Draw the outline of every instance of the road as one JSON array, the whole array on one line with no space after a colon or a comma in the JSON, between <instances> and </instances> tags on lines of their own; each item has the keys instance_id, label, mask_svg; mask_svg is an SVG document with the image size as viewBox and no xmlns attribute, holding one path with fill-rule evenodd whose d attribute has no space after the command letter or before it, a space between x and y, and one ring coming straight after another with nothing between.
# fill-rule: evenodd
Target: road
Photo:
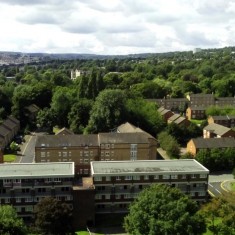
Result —
<instances>
[{"instance_id":1,"label":"road","mask_svg":"<svg viewBox=\"0 0 235 235\"><path fill-rule=\"evenodd\" d=\"M222 173L217 173L215 174L211 173L209 177L208 192L209 190L210 195L215 197L219 196L224 192L226 191L226 187L225 189L222 182L234 180L231 172L220 172Z\"/></svg>"},{"instance_id":2,"label":"road","mask_svg":"<svg viewBox=\"0 0 235 235\"><path fill-rule=\"evenodd\" d=\"M21 153L22 155L19 161L21 163L30 163L34 162L35 152L35 146L36 140L36 136L29 135L31 136L27 136L26 142L21 146Z\"/></svg>"}]
</instances>

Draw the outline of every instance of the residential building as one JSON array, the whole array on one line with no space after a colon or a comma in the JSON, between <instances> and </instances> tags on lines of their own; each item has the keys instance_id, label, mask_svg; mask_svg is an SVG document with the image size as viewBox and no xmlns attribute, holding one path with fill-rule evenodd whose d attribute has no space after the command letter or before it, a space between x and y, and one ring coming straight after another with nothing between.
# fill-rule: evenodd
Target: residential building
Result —
<instances>
[{"instance_id":1,"label":"residential building","mask_svg":"<svg viewBox=\"0 0 235 235\"><path fill-rule=\"evenodd\" d=\"M167 122L168 119L174 115L174 113L170 110L163 108L165 107L160 107L158 110L158 111L162 117L165 122Z\"/></svg>"},{"instance_id":2,"label":"residential building","mask_svg":"<svg viewBox=\"0 0 235 235\"><path fill-rule=\"evenodd\" d=\"M75 162L76 173L82 175L90 175L90 161L106 161L129 160L152 160L156 159L156 152L157 142L155 138L145 132L127 133L113 133L102 133L90 135L51 135L37 136L35 148L35 162L62 162L71 161Z\"/></svg>"},{"instance_id":3,"label":"residential building","mask_svg":"<svg viewBox=\"0 0 235 235\"><path fill-rule=\"evenodd\" d=\"M221 107L226 106L234 106L235 108L235 97L217 97L215 100L215 105L218 106L223 106Z\"/></svg>"},{"instance_id":4,"label":"residential building","mask_svg":"<svg viewBox=\"0 0 235 235\"><path fill-rule=\"evenodd\" d=\"M234 131L231 129L222 125L216 124L217 123L212 123L203 128L203 138L213 138L230 137L235 137L235 131Z\"/></svg>"},{"instance_id":5,"label":"residential building","mask_svg":"<svg viewBox=\"0 0 235 235\"><path fill-rule=\"evenodd\" d=\"M196 155L198 151L203 149L207 150L214 149L235 148L235 139L230 137L225 137L223 138L194 138L190 140L187 144L187 152L191 153L194 157Z\"/></svg>"},{"instance_id":6,"label":"residential building","mask_svg":"<svg viewBox=\"0 0 235 235\"><path fill-rule=\"evenodd\" d=\"M26 220L30 220L33 215L34 206L42 199L49 196L57 199L63 202L68 203L72 208L73 204L73 192L72 190L74 178L74 162L67 162L65 163L29 163L13 164L15 163L7 164L0 164L0 204L8 205L12 205L16 210L18 214Z\"/></svg>"},{"instance_id":7,"label":"residential building","mask_svg":"<svg viewBox=\"0 0 235 235\"><path fill-rule=\"evenodd\" d=\"M90 171L90 161L95 161L99 160L100 153L99 152L99 147L98 138L96 134L89 135L49 135L37 136L35 147L35 162L75 162L75 172L82 175L88 175Z\"/></svg>"},{"instance_id":8,"label":"residential building","mask_svg":"<svg viewBox=\"0 0 235 235\"><path fill-rule=\"evenodd\" d=\"M207 201L207 195L209 170L207 169L195 160L191 159L185 160L165 160L143 161L125 161L103 162L91 162L91 175L95 191L95 214L114 213L123 213L127 212L128 206L138 195L143 189L155 183L166 184L178 188L193 199L200 201Z\"/></svg>"},{"instance_id":9,"label":"residential building","mask_svg":"<svg viewBox=\"0 0 235 235\"><path fill-rule=\"evenodd\" d=\"M37 116L37 115L40 110L40 109L36 104L32 104L26 107L25 108L25 116L26 116L30 119L28 120L35 121Z\"/></svg>"},{"instance_id":10,"label":"residential building","mask_svg":"<svg viewBox=\"0 0 235 235\"><path fill-rule=\"evenodd\" d=\"M200 106L204 107L208 107L215 104L215 99L213 94L205 94L202 93L198 94L191 94L187 95L187 99L189 100L190 104L189 106L192 107L196 107Z\"/></svg>"},{"instance_id":11,"label":"residential building","mask_svg":"<svg viewBox=\"0 0 235 235\"><path fill-rule=\"evenodd\" d=\"M188 101L186 98L165 98L161 99L148 99L148 101L153 102L154 102L160 107L164 107L166 109L173 111L178 111L183 112L185 111L187 107L189 102Z\"/></svg>"},{"instance_id":12,"label":"residential building","mask_svg":"<svg viewBox=\"0 0 235 235\"><path fill-rule=\"evenodd\" d=\"M209 116L207 120L209 124L214 123L216 123L230 128L235 127L235 116L229 115L225 115L227 116Z\"/></svg>"},{"instance_id":13,"label":"residential building","mask_svg":"<svg viewBox=\"0 0 235 235\"><path fill-rule=\"evenodd\" d=\"M199 107L188 107L186 111L186 116L188 120L195 119L205 119L206 117L206 113L205 115L206 108L202 106L197 106Z\"/></svg>"},{"instance_id":14,"label":"residential building","mask_svg":"<svg viewBox=\"0 0 235 235\"><path fill-rule=\"evenodd\" d=\"M10 116L5 120L4 120L0 126L0 149L4 150L5 147L11 142L14 137L18 132L20 128L20 122L18 120L11 116Z\"/></svg>"}]
</instances>

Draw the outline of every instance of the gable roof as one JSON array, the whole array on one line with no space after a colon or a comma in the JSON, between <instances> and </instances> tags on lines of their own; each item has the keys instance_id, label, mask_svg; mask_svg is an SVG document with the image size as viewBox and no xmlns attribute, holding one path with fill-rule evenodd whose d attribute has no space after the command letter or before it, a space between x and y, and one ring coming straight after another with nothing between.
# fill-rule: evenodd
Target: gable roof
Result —
<instances>
[{"instance_id":1,"label":"gable roof","mask_svg":"<svg viewBox=\"0 0 235 235\"><path fill-rule=\"evenodd\" d=\"M212 132L217 135L221 136L225 134L226 133L231 130L231 129L222 125L216 124L217 123L212 123L210 124L205 127L204 126L204 130Z\"/></svg>"},{"instance_id":2,"label":"gable roof","mask_svg":"<svg viewBox=\"0 0 235 235\"><path fill-rule=\"evenodd\" d=\"M69 129L65 127L61 129L54 135L62 135L64 133L73 135L71 134L74 134L73 131L69 130Z\"/></svg>"},{"instance_id":3,"label":"gable roof","mask_svg":"<svg viewBox=\"0 0 235 235\"><path fill-rule=\"evenodd\" d=\"M17 124L10 119L7 119L1 124L5 126L4 127L8 128L8 129L12 130L19 125L17 125Z\"/></svg>"},{"instance_id":4,"label":"gable roof","mask_svg":"<svg viewBox=\"0 0 235 235\"><path fill-rule=\"evenodd\" d=\"M168 120L168 121L172 122L181 117L180 114L175 114L171 116Z\"/></svg>"},{"instance_id":5,"label":"gable roof","mask_svg":"<svg viewBox=\"0 0 235 235\"><path fill-rule=\"evenodd\" d=\"M223 116L209 116L214 119L212 120L222 120L220 121L225 120L235 119L235 115L225 115Z\"/></svg>"},{"instance_id":6,"label":"gable roof","mask_svg":"<svg viewBox=\"0 0 235 235\"><path fill-rule=\"evenodd\" d=\"M8 120L9 119L13 122L17 124L21 123L20 122L19 120L12 116L8 116Z\"/></svg>"},{"instance_id":7,"label":"gable roof","mask_svg":"<svg viewBox=\"0 0 235 235\"><path fill-rule=\"evenodd\" d=\"M10 132L10 130L5 127L6 126L0 125L0 135L4 137L5 136L7 136Z\"/></svg>"},{"instance_id":8,"label":"gable roof","mask_svg":"<svg viewBox=\"0 0 235 235\"><path fill-rule=\"evenodd\" d=\"M204 149L221 148L230 148L228 147L234 148L235 146L235 139L230 137L218 138L207 138L205 139L201 137L200 138L196 138L192 139L193 142L196 148L200 149Z\"/></svg>"}]
</instances>

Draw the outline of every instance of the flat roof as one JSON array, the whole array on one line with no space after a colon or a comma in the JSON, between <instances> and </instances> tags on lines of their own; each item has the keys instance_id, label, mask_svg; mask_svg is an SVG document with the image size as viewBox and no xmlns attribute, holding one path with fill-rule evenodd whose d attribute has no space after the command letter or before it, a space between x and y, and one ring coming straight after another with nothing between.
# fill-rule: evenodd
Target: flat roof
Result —
<instances>
[{"instance_id":1,"label":"flat roof","mask_svg":"<svg viewBox=\"0 0 235 235\"><path fill-rule=\"evenodd\" d=\"M48 177L73 177L74 175L74 162L53 162L49 163L19 163L13 164L15 163L0 164L0 179L11 178L27 178Z\"/></svg>"},{"instance_id":2,"label":"flat roof","mask_svg":"<svg viewBox=\"0 0 235 235\"><path fill-rule=\"evenodd\" d=\"M202 165L194 159L185 159L181 160L149 160L141 161L143 160L135 161L101 161L91 162L91 171L92 175L117 175L138 174L162 174L166 173L167 174L172 173L170 174L179 173L208 173L209 175L209 170Z\"/></svg>"}]
</instances>

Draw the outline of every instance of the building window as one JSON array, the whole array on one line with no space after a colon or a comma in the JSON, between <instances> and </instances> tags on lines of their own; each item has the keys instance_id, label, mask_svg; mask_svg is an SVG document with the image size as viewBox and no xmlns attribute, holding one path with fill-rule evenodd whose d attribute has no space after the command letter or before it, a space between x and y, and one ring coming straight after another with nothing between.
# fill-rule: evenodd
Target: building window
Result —
<instances>
[{"instance_id":1,"label":"building window","mask_svg":"<svg viewBox=\"0 0 235 235\"><path fill-rule=\"evenodd\" d=\"M61 152L58 152L58 156L61 157Z\"/></svg>"},{"instance_id":2,"label":"building window","mask_svg":"<svg viewBox=\"0 0 235 235\"><path fill-rule=\"evenodd\" d=\"M102 199L102 195L98 195L100 194L96 195L95 194L95 199L100 200Z\"/></svg>"},{"instance_id":3,"label":"building window","mask_svg":"<svg viewBox=\"0 0 235 235\"><path fill-rule=\"evenodd\" d=\"M115 199L120 199L121 197L118 193L116 196L115 194Z\"/></svg>"},{"instance_id":4,"label":"building window","mask_svg":"<svg viewBox=\"0 0 235 235\"><path fill-rule=\"evenodd\" d=\"M131 198L130 194L124 194L124 198L127 199Z\"/></svg>"},{"instance_id":5,"label":"building window","mask_svg":"<svg viewBox=\"0 0 235 235\"><path fill-rule=\"evenodd\" d=\"M33 201L32 197L27 197L26 199L25 197L25 202L33 202Z\"/></svg>"},{"instance_id":6,"label":"building window","mask_svg":"<svg viewBox=\"0 0 235 235\"><path fill-rule=\"evenodd\" d=\"M16 198L16 203L21 203L21 198Z\"/></svg>"},{"instance_id":7,"label":"building window","mask_svg":"<svg viewBox=\"0 0 235 235\"><path fill-rule=\"evenodd\" d=\"M54 178L54 182L61 182L61 178Z\"/></svg>"},{"instance_id":8,"label":"building window","mask_svg":"<svg viewBox=\"0 0 235 235\"><path fill-rule=\"evenodd\" d=\"M83 163L83 159L81 157L80 159L80 163Z\"/></svg>"},{"instance_id":9,"label":"building window","mask_svg":"<svg viewBox=\"0 0 235 235\"><path fill-rule=\"evenodd\" d=\"M47 157L50 157L50 152L47 152Z\"/></svg>"},{"instance_id":10,"label":"building window","mask_svg":"<svg viewBox=\"0 0 235 235\"><path fill-rule=\"evenodd\" d=\"M177 179L178 177L178 175L171 175L171 179Z\"/></svg>"},{"instance_id":11,"label":"building window","mask_svg":"<svg viewBox=\"0 0 235 235\"><path fill-rule=\"evenodd\" d=\"M67 157L67 152L63 152L63 157Z\"/></svg>"},{"instance_id":12,"label":"building window","mask_svg":"<svg viewBox=\"0 0 235 235\"><path fill-rule=\"evenodd\" d=\"M137 151L137 144L131 144L131 151Z\"/></svg>"},{"instance_id":13,"label":"building window","mask_svg":"<svg viewBox=\"0 0 235 235\"><path fill-rule=\"evenodd\" d=\"M111 177L110 176L106 176L106 181L111 181Z\"/></svg>"},{"instance_id":14,"label":"building window","mask_svg":"<svg viewBox=\"0 0 235 235\"><path fill-rule=\"evenodd\" d=\"M110 154L109 152L105 152L105 154L106 158L108 156L109 158Z\"/></svg>"},{"instance_id":15,"label":"building window","mask_svg":"<svg viewBox=\"0 0 235 235\"><path fill-rule=\"evenodd\" d=\"M26 212L33 212L33 206L26 206L25 209Z\"/></svg>"},{"instance_id":16,"label":"building window","mask_svg":"<svg viewBox=\"0 0 235 235\"><path fill-rule=\"evenodd\" d=\"M108 194L109 195L105 195L105 199L110 199L110 195Z\"/></svg>"},{"instance_id":17,"label":"building window","mask_svg":"<svg viewBox=\"0 0 235 235\"><path fill-rule=\"evenodd\" d=\"M69 152L69 157L71 157L71 152Z\"/></svg>"},{"instance_id":18,"label":"building window","mask_svg":"<svg viewBox=\"0 0 235 235\"><path fill-rule=\"evenodd\" d=\"M65 201L70 201L74 198L70 195L65 197Z\"/></svg>"},{"instance_id":19,"label":"building window","mask_svg":"<svg viewBox=\"0 0 235 235\"><path fill-rule=\"evenodd\" d=\"M193 174L192 173L191 178L196 178L196 176L197 175Z\"/></svg>"},{"instance_id":20,"label":"building window","mask_svg":"<svg viewBox=\"0 0 235 235\"><path fill-rule=\"evenodd\" d=\"M200 174L200 178L207 178L207 175L205 174Z\"/></svg>"},{"instance_id":21,"label":"building window","mask_svg":"<svg viewBox=\"0 0 235 235\"><path fill-rule=\"evenodd\" d=\"M88 163L89 161L89 159L84 159L84 163Z\"/></svg>"},{"instance_id":22,"label":"building window","mask_svg":"<svg viewBox=\"0 0 235 235\"><path fill-rule=\"evenodd\" d=\"M125 176L125 180L132 180L132 176Z\"/></svg>"},{"instance_id":23,"label":"building window","mask_svg":"<svg viewBox=\"0 0 235 235\"><path fill-rule=\"evenodd\" d=\"M116 180L121 180L121 177L120 176L116 176Z\"/></svg>"},{"instance_id":24,"label":"building window","mask_svg":"<svg viewBox=\"0 0 235 235\"><path fill-rule=\"evenodd\" d=\"M198 196L205 196L207 194L204 192L198 192Z\"/></svg>"},{"instance_id":25,"label":"building window","mask_svg":"<svg viewBox=\"0 0 235 235\"><path fill-rule=\"evenodd\" d=\"M83 156L83 152L81 150L80 152L80 156Z\"/></svg>"},{"instance_id":26,"label":"building window","mask_svg":"<svg viewBox=\"0 0 235 235\"><path fill-rule=\"evenodd\" d=\"M144 180L149 180L149 175L145 175L144 178Z\"/></svg>"},{"instance_id":27,"label":"building window","mask_svg":"<svg viewBox=\"0 0 235 235\"><path fill-rule=\"evenodd\" d=\"M154 179L159 179L159 175L154 175Z\"/></svg>"},{"instance_id":28,"label":"building window","mask_svg":"<svg viewBox=\"0 0 235 235\"><path fill-rule=\"evenodd\" d=\"M133 175L133 180L140 180L140 176L138 175L134 176Z\"/></svg>"},{"instance_id":29,"label":"building window","mask_svg":"<svg viewBox=\"0 0 235 235\"><path fill-rule=\"evenodd\" d=\"M186 179L186 175L181 175L181 177L182 179Z\"/></svg>"},{"instance_id":30,"label":"building window","mask_svg":"<svg viewBox=\"0 0 235 235\"><path fill-rule=\"evenodd\" d=\"M96 181L102 181L102 177L100 176L95 176L94 179Z\"/></svg>"},{"instance_id":31,"label":"building window","mask_svg":"<svg viewBox=\"0 0 235 235\"><path fill-rule=\"evenodd\" d=\"M170 175L163 175L163 179L170 179Z\"/></svg>"},{"instance_id":32,"label":"building window","mask_svg":"<svg viewBox=\"0 0 235 235\"><path fill-rule=\"evenodd\" d=\"M45 157L46 156L45 152L41 152L41 158Z\"/></svg>"},{"instance_id":33,"label":"building window","mask_svg":"<svg viewBox=\"0 0 235 235\"><path fill-rule=\"evenodd\" d=\"M5 198L5 203L10 203L10 198Z\"/></svg>"},{"instance_id":34,"label":"building window","mask_svg":"<svg viewBox=\"0 0 235 235\"><path fill-rule=\"evenodd\" d=\"M84 174L88 174L89 172L89 170L88 169L84 169Z\"/></svg>"}]
</instances>

